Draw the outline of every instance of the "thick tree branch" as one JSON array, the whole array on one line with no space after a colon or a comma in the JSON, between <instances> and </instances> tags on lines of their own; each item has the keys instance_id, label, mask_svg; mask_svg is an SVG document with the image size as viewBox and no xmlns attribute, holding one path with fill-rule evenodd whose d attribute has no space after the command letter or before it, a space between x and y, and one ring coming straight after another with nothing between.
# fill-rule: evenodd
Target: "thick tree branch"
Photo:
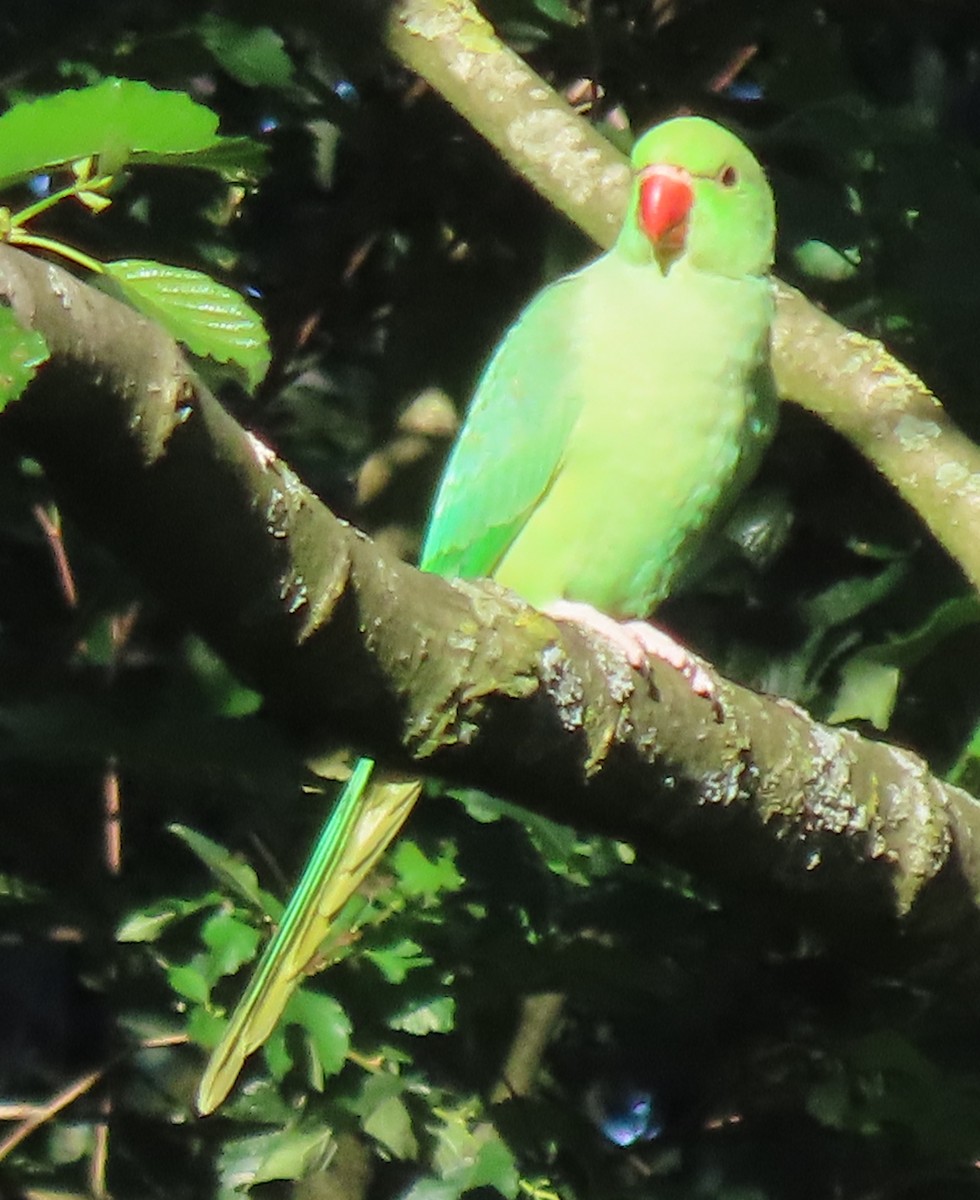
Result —
<instances>
[{"instance_id":1,"label":"thick tree branch","mask_svg":"<svg viewBox=\"0 0 980 1200\"><path fill-rule=\"evenodd\" d=\"M3 416L4 430L43 464L65 511L111 548L257 687L288 726L311 740L343 739L394 764L487 788L556 819L615 834L748 891L787 890L855 930L914 910L944 924L973 912L973 896L980 893L980 804L933 777L921 761L906 752L815 723L802 710L718 679L718 708L692 693L678 673L658 663L646 679L570 627L558 626L493 584L450 583L384 557L371 541L331 515L287 467L233 421L188 369L175 345L153 324L59 269L0 246L0 290L22 321L44 334L53 355L23 398Z\"/></svg>"},{"instance_id":2,"label":"thick tree branch","mask_svg":"<svg viewBox=\"0 0 980 1200\"><path fill-rule=\"evenodd\" d=\"M789 287L780 284L774 342L774 366L782 395L815 413L852 442L874 464L918 513L975 587L980 589L980 540L974 535L980 515L980 450L955 427L928 388L879 343L846 329ZM563 98L502 42L469 0L394 0L386 32L390 49L408 66L428 81L550 202L602 246L611 244L625 208L629 174L625 158L567 105Z\"/></svg>"}]
</instances>

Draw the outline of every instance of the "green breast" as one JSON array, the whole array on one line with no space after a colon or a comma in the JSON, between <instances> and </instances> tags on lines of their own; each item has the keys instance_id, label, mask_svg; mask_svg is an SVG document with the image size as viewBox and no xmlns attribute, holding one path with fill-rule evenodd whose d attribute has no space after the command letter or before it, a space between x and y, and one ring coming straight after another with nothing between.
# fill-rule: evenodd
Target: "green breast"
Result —
<instances>
[{"instance_id":1,"label":"green breast","mask_svg":"<svg viewBox=\"0 0 980 1200\"><path fill-rule=\"evenodd\" d=\"M554 365L584 397L551 484L493 572L498 580L538 606L562 597L584 601L616 616L645 616L664 596L692 556L703 534L730 506L752 474L775 423L776 400L768 368L768 331L773 308L769 280L754 277L737 280L699 274L678 263L666 279L607 255L589 270L588 286L579 288L568 316L568 359Z\"/></svg>"}]
</instances>

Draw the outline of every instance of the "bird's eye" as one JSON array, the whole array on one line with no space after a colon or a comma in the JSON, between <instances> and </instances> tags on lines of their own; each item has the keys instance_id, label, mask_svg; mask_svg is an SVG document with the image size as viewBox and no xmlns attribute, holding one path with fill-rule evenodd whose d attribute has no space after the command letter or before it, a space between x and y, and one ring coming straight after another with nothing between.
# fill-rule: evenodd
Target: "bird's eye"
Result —
<instances>
[{"instance_id":1,"label":"bird's eye","mask_svg":"<svg viewBox=\"0 0 980 1200\"><path fill-rule=\"evenodd\" d=\"M739 174L736 168L731 165L726 165L719 173L717 178L722 185L727 188L734 187L739 181Z\"/></svg>"}]
</instances>

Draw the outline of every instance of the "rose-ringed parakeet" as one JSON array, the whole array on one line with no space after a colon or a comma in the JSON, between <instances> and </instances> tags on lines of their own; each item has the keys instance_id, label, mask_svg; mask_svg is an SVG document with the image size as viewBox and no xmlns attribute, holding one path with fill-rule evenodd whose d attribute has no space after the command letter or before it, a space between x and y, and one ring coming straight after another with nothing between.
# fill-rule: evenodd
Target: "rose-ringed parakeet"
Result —
<instances>
[{"instance_id":1,"label":"rose-ringed parakeet","mask_svg":"<svg viewBox=\"0 0 980 1200\"><path fill-rule=\"evenodd\" d=\"M420 568L448 576L490 576L558 619L582 622L621 643L634 665L651 652L684 667L684 652L655 628L634 621L622 628L610 618L643 618L665 597L707 530L720 519L751 475L775 423L776 402L767 357L773 298L768 274L773 253L774 207L765 175L748 149L728 130L702 118L681 117L652 128L634 146L632 192L622 232L607 254L539 292L508 332L485 369L439 488L420 557ZM246 1057L269 1036L333 920L401 826L420 792L418 781L369 781L371 761L360 759L329 820L277 930L207 1069L198 1094L201 1112L211 1111L228 1093Z\"/></svg>"}]
</instances>

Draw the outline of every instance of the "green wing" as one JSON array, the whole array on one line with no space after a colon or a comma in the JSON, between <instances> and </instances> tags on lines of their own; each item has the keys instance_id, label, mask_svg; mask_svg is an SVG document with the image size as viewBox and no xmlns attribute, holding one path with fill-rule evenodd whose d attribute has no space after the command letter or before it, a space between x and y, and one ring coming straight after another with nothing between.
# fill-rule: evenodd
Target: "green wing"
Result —
<instances>
[{"instance_id":1,"label":"green wing","mask_svg":"<svg viewBox=\"0 0 980 1200\"><path fill-rule=\"evenodd\" d=\"M586 398L576 384L573 349L576 300L600 260L542 290L507 333L481 377L460 436L447 463L420 555L420 568L449 577L491 576L498 562L547 491L560 466L564 447Z\"/></svg>"}]
</instances>

